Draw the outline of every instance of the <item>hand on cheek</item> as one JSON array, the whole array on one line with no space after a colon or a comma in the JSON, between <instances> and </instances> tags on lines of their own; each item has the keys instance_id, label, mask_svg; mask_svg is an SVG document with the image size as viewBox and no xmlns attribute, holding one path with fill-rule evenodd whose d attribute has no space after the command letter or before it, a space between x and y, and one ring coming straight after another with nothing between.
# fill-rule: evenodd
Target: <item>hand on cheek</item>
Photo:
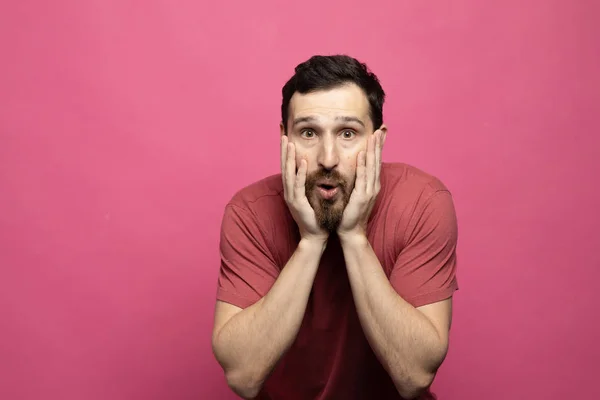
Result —
<instances>
[{"instance_id":1,"label":"hand on cheek","mask_svg":"<svg viewBox=\"0 0 600 400\"><path fill-rule=\"evenodd\" d=\"M366 150L360 151L357 157L355 185L344 213L338 232L340 236L355 234L366 235L366 231L368 219L380 189L380 181L379 181L381 162L382 140L382 132L377 131L369 138Z\"/></svg>"},{"instance_id":2,"label":"hand on cheek","mask_svg":"<svg viewBox=\"0 0 600 400\"><path fill-rule=\"evenodd\" d=\"M307 176L308 162L304 157L296 156L296 149L294 144L288 142L287 137L283 136L281 140L281 168L284 193L284 197L290 211L300 230L301 238L309 240L315 240L319 242L323 242L327 240L329 233L322 229L319 225L316 219L315 213L308 201L305 191L305 185Z\"/></svg>"}]
</instances>

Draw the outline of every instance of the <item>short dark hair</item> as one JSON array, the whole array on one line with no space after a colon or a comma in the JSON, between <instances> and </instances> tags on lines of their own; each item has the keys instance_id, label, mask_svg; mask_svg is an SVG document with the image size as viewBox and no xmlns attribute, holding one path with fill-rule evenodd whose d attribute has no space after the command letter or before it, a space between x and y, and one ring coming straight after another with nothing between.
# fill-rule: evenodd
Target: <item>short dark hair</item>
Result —
<instances>
[{"instance_id":1,"label":"short dark hair","mask_svg":"<svg viewBox=\"0 0 600 400\"><path fill-rule=\"evenodd\" d=\"M284 129L287 133L287 122L289 114L289 103L295 91L304 94L321 90L328 90L349 83L353 83L360 87L366 95L370 106L370 116L375 131L383 124L383 106L385 98L385 93L376 75L370 71L366 65L347 55L332 55L326 56L316 55L295 67L295 73L282 88L282 95L281 116Z\"/></svg>"}]
</instances>

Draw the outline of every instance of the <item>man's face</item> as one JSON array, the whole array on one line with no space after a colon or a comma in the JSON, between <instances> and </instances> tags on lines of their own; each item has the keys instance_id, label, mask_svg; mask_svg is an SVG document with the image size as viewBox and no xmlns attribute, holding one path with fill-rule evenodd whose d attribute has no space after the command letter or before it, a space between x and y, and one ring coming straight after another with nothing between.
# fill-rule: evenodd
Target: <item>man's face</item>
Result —
<instances>
[{"instance_id":1,"label":"man's face","mask_svg":"<svg viewBox=\"0 0 600 400\"><path fill-rule=\"evenodd\" d=\"M289 107L289 117L287 123L287 133L290 142L295 144L296 152L296 166L300 164L301 159L306 159L308 167L306 185L306 195L321 226L331 232L336 230L354 187L358 152L366 150L369 137L373 134L374 130L370 116L368 99L362 90L353 83L335 88L306 94L295 93L291 99Z\"/></svg>"}]
</instances>

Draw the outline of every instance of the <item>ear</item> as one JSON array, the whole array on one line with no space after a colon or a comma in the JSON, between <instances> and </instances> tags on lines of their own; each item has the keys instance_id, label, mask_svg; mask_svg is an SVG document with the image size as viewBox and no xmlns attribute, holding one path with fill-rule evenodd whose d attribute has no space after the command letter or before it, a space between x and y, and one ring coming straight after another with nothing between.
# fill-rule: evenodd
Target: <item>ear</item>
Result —
<instances>
[{"instance_id":1,"label":"ear","mask_svg":"<svg viewBox=\"0 0 600 400\"><path fill-rule=\"evenodd\" d=\"M377 129L381 132L382 142L382 147L385 143L385 141L387 133L387 126L384 124L383 123L379 129Z\"/></svg>"},{"instance_id":2,"label":"ear","mask_svg":"<svg viewBox=\"0 0 600 400\"><path fill-rule=\"evenodd\" d=\"M282 136L286 135L285 129L283 123L284 122L280 122L280 135Z\"/></svg>"}]
</instances>

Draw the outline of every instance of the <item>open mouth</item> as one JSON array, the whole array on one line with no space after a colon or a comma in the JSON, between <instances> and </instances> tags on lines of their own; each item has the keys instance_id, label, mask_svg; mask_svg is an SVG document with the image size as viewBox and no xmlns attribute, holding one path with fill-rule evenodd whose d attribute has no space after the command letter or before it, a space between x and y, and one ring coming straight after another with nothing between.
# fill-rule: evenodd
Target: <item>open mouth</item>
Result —
<instances>
[{"instance_id":1,"label":"open mouth","mask_svg":"<svg viewBox=\"0 0 600 400\"><path fill-rule=\"evenodd\" d=\"M336 186L324 184L320 185L317 185L321 188L325 190L330 190L335 188Z\"/></svg>"},{"instance_id":2,"label":"open mouth","mask_svg":"<svg viewBox=\"0 0 600 400\"><path fill-rule=\"evenodd\" d=\"M338 191L338 186L330 185L326 184L322 184L317 186L318 187L318 191L323 198L328 200L332 199L337 195Z\"/></svg>"}]
</instances>

